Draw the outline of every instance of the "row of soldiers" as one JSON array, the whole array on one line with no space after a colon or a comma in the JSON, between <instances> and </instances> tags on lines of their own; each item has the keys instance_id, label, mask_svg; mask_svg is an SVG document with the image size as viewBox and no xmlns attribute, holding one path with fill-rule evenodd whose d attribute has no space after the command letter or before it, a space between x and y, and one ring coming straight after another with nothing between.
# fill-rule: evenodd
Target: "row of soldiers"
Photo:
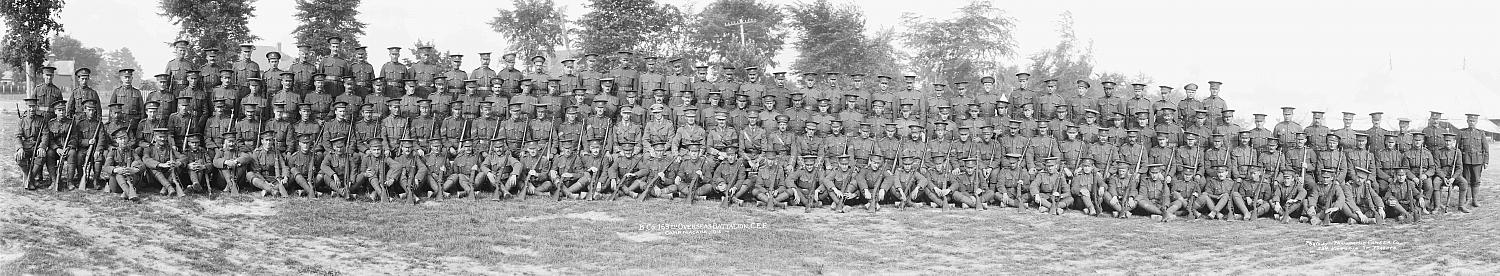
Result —
<instances>
[{"instance_id":1,"label":"row of soldiers","mask_svg":"<svg viewBox=\"0 0 1500 276\"><path fill-rule=\"evenodd\" d=\"M1488 158L1484 133L1474 128L1478 116L1469 114L1469 129L1456 129L1435 112L1426 129L1383 130L1380 113L1370 114L1376 126L1362 131L1352 129L1354 113L1344 113L1344 129L1324 127L1320 111L1306 128L1292 120L1295 109L1283 109L1284 119L1271 130L1264 127L1266 115L1255 114L1255 128L1240 127L1218 93L1222 83L1210 82L1210 97L1200 101L1193 96L1198 86L1188 83L1186 100L1168 101L1172 87L1161 87L1162 98L1146 100L1145 85L1133 84L1133 98L1118 97L1114 82L1101 82L1104 95L1095 95L1089 81L1076 81L1073 92L1063 92L1057 80L1044 80L1040 89L1031 89L1029 75L1019 73L1013 86L1001 90L993 77L981 78L976 92L962 82L918 88L915 76L905 76L902 89L883 76L867 86L859 73L846 82L836 73L805 73L794 87L781 72L763 86L754 67L740 83L731 67L723 77L711 80L702 66L696 76L681 73L681 60L670 61L678 71L657 80L654 69L629 75L629 61L614 70L573 72L570 60L563 75L499 73L488 81L459 74L416 74L436 70L429 64L400 65L398 48L385 68L396 74L362 77L341 66L308 71L306 65L281 73L274 63L269 70L194 68L182 57L156 78L158 89L145 93L133 88L133 69L117 72L123 83L103 102L88 86L89 70L81 68L70 102L52 88L50 67L18 135L25 149L19 157L30 187L120 189L126 198L137 198L133 187L160 187L161 193L253 189L269 194L334 195L350 199L360 194L376 199L464 196L478 198L481 190L499 198L543 194L564 197L717 197L725 204L749 201L768 206L831 206L842 212L846 200L864 201L867 208L878 209L882 200L906 207L922 202L936 206L1021 206L1055 213L1071 207L1095 215L1151 214L1254 218L1269 215L1285 220L1300 209L1302 218L1326 221L1333 208L1355 222L1416 215L1457 205L1462 212L1475 205L1473 189ZM337 55L312 59L305 50L302 62L343 64ZM1443 188L1459 190L1457 204L1436 196ZM201 78L204 71L219 73L212 83ZM545 58L536 57L530 68L545 68ZM1147 188L1153 180L1171 189Z\"/></svg>"}]
</instances>

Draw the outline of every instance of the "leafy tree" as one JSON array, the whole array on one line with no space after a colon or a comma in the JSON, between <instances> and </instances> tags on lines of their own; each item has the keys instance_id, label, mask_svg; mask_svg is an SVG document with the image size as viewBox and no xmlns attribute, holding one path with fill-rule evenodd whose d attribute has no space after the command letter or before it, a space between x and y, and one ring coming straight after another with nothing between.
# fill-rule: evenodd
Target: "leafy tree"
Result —
<instances>
[{"instance_id":1,"label":"leafy tree","mask_svg":"<svg viewBox=\"0 0 1500 276\"><path fill-rule=\"evenodd\" d=\"M687 31L691 53L684 55L692 58L714 60L721 64L743 68L747 66L775 66L773 58L781 49L787 34L782 26L785 16L782 12L780 6L758 0L719 0L710 4L693 17L693 22ZM743 37L740 32L743 27Z\"/></svg>"},{"instance_id":2,"label":"leafy tree","mask_svg":"<svg viewBox=\"0 0 1500 276\"><path fill-rule=\"evenodd\" d=\"M686 21L681 10L674 6L658 4L652 0L591 0L586 6L592 10L578 21L582 29L579 35L584 51L588 53L610 54L622 50L640 51L644 54L656 54L661 50L660 44L665 40L679 39L679 34L673 31L679 31Z\"/></svg>"},{"instance_id":3,"label":"leafy tree","mask_svg":"<svg viewBox=\"0 0 1500 276\"><path fill-rule=\"evenodd\" d=\"M512 42L508 47L509 51L518 53L523 57L542 55L550 58L555 57L556 47L560 45L566 45L569 32L567 27L566 10L556 6L553 0L513 0L514 10L498 9L498 15L488 22L493 30Z\"/></svg>"},{"instance_id":4,"label":"leafy tree","mask_svg":"<svg viewBox=\"0 0 1500 276\"><path fill-rule=\"evenodd\" d=\"M872 37L865 35L865 21L863 13L858 7L848 3L834 4L826 0L794 4L787 7L791 18L792 29L799 35L793 46L801 53L792 66L794 70L806 72L826 72L830 71L855 72L865 72L879 74L900 74L904 69L901 62L902 56L893 44L895 37L891 30L885 30Z\"/></svg>"},{"instance_id":5,"label":"leafy tree","mask_svg":"<svg viewBox=\"0 0 1500 276\"><path fill-rule=\"evenodd\" d=\"M1032 64L1029 71L1035 79L1043 80L1048 79L1057 79L1064 82L1070 82L1080 79L1089 79L1093 73L1093 56L1091 43L1087 46L1080 47L1080 43L1073 30L1072 12L1063 12L1057 22L1060 39L1059 43L1051 49L1036 53L1031 56Z\"/></svg>"},{"instance_id":6,"label":"leafy tree","mask_svg":"<svg viewBox=\"0 0 1500 276\"><path fill-rule=\"evenodd\" d=\"M194 41L197 50L210 49L217 49L222 53L237 53L239 44L257 41L259 37L251 34L247 26L248 19L254 16L255 7L251 3L255 0L213 0L209 1L189 0L160 0L159 6L163 12L159 15L166 16L174 24L180 26L179 39ZM203 62L202 55L192 55L197 63Z\"/></svg>"},{"instance_id":7,"label":"leafy tree","mask_svg":"<svg viewBox=\"0 0 1500 276\"><path fill-rule=\"evenodd\" d=\"M122 48L109 52L105 54L102 62L94 71L96 75L114 76L112 74L120 69L129 68L136 69L140 69L140 66L129 48ZM96 89L116 87L120 85L118 78L108 77L97 77L92 79L93 85Z\"/></svg>"},{"instance_id":8,"label":"leafy tree","mask_svg":"<svg viewBox=\"0 0 1500 276\"><path fill-rule=\"evenodd\" d=\"M52 45L50 53L53 57L52 60L73 60L75 68L90 68L97 69L103 58L103 49L97 48L85 47L82 42L69 36L64 35L55 37L51 39Z\"/></svg>"},{"instance_id":9,"label":"leafy tree","mask_svg":"<svg viewBox=\"0 0 1500 276\"><path fill-rule=\"evenodd\" d=\"M976 80L981 76L995 73L1001 65L998 60L1015 55L1016 42L1012 34L1014 27L1013 19L1004 15L1003 11L996 8L988 1L974 1L959 9L958 17L947 19L924 18L908 12L902 16L903 24L910 27L901 34L902 42L915 51L912 61L920 75L936 77L935 81L953 82L963 80Z\"/></svg>"},{"instance_id":10,"label":"leafy tree","mask_svg":"<svg viewBox=\"0 0 1500 276\"><path fill-rule=\"evenodd\" d=\"M293 32L299 45L309 45L317 55L328 55L328 37L342 37L341 49L353 49L362 45L359 41L359 37L365 34L364 28L366 24L356 19L360 12L357 9L362 2L358 0L298 0L296 6L297 12L295 16L300 23Z\"/></svg>"},{"instance_id":11,"label":"leafy tree","mask_svg":"<svg viewBox=\"0 0 1500 276\"><path fill-rule=\"evenodd\" d=\"M439 68L438 72L446 72L452 69L452 58L449 57L453 52L446 50L441 50L431 41L423 41L419 40L413 43L412 47L407 49L411 54L402 56L401 62L409 66L423 60L431 62ZM437 53L432 56L423 56L418 51L423 47L433 47L432 52ZM415 59L420 56L422 59Z\"/></svg>"},{"instance_id":12,"label":"leafy tree","mask_svg":"<svg viewBox=\"0 0 1500 276\"><path fill-rule=\"evenodd\" d=\"M57 16L64 5L64 0L0 0L0 16L4 17L7 31L0 42L0 61L12 68L20 68L30 65L22 71L34 72L42 66L51 47L50 36L59 32L63 31L63 25L57 21Z\"/></svg>"}]
</instances>

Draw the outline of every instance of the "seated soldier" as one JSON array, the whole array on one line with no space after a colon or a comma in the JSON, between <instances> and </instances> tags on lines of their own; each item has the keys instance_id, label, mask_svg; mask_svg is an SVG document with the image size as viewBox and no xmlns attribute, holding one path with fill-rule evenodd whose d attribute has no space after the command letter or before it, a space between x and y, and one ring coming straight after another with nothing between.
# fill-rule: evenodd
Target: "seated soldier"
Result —
<instances>
[{"instance_id":1,"label":"seated soldier","mask_svg":"<svg viewBox=\"0 0 1500 276\"><path fill-rule=\"evenodd\" d=\"M137 192L137 180L143 170L139 157L139 150L135 148L135 144L131 139L131 134L128 128L120 128L113 133L114 142L106 152L104 156L103 171L109 173L109 182L106 192L113 192L117 186L121 192L123 199L135 201L139 199Z\"/></svg>"},{"instance_id":2,"label":"seated soldier","mask_svg":"<svg viewBox=\"0 0 1500 276\"><path fill-rule=\"evenodd\" d=\"M1124 207L1127 211L1124 217L1128 218L1135 212L1139 212L1154 216L1162 215L1162 221L1166 222L1164 207L1171 201L1168 184L1168 178L1164 170L1164 165L1160 164L1151 164L1147 166L1147 178L1140 181L1138 186L1131 195L1126 197Z\"/></svg>"},{"instance_id":3,"label":"seated soldier","mask_svg":"<svg viewBox=\"0 0 1500 276\"><path fill-rule=\"evenodd\" d=\"M1276 213L1275 218L1285 223L1289 222L1293 213L1300 211L1299 221L1310 221L1312 212L1308 211L1311 204L1307 199L1307 192L1300 180L1296 175L1297 171L1289 167L1283 167L1282 172L1279 179L1273 183L1274 193L1271 202L1273 209Z\"/></svg>"},{"instance_id":4,"label":"seated soldier","mask_svg":"<svg viewBox=\"0 0 1500 276\"><path fill-rule=\"evenodd\" d=\"M1172 200L1164 212L1164 216L1163 221L1167 221L1177 217L1179 211L1186 211L1192 219L1199 219L1200 215L1199 210L1208 207L1208 201L1206 196L1202 192L1204 180L1197 172L1197 167L1189 165L1184 165L1179 167L1181 171L1180 178L1171 181L1171 196Z\"/></svg>"},{"instance_id":5,"label":"seated soldier","mask_svg":"<svg viewBox=\"0 0 1500 276\"><path fill-rule=\"evenodd\" d=\"M1032 202L1038 204L1038 211L1044 213L1050 212L1055 215L1061 215L1063 207L1071 205L1074 200L1071 196L1065 197L1063 196L1070 194L1068 190L1066 176L1061 170L1058 157L1044 157L1045 166L1035 174L1030 184L1030 193Z\"/></svg>"},{"instance_id":6,"label":"seated soldier","mask_svg":"<svg viewBox=\"0 0 1500 276\"><path fill-rule=\"evenodd\" d=\"M1422 203L1419 189L1421 185L1420 181L1411 175L1409 169L1404 167L1401 167L1396 169L1396 174L1391 180L1386 183L1384 198L1387 200L1384 209L1390 214L1394 214L1396 219L1399 221L1410 219L1410 222L1419 222L1421 213L1416 211Z\"/></svg>"},{"instance_id":7,"label":"seated soldier","mask_svg":"<svg viewBox=\"0 0 1500 276\"><path fill-rule=\"evenodd\" d=\"M1103 174L1094 167L1094 160L1088 156L1082 156L1077 165L1077 169L1069 171L1072 175L1068 190L1072 193L1067 197L1072 197L1075 202L1081 201L1084 205L1083 214L1097 217L1101 211L1095 203L1093 191L1097 191L1102 184L1104 178ZM1070 206L1062 206L1067 209Z\"/></svg>"},{"instance_id":8,"label":"seated soldier","mask_svg":"<svg viewBox=\"0 0 1500 276\"><path fill-rule=\"evenodd\" d=\"M1231 219L1233 210L1229 208L1229 204L1234 197L1232 193L1237 185L1234 180L1229 178L1230 173L1226 166L1219 165L1213 166L1212 178L1205 180L1205 184L1201 194L1201 200L1208 210L1208 217L1211 219L1220 219L1227 220Z\"/></svg>"},{"instance_id":9,"label":"seated soldier","mask_svg":"<svg viewBox=\"0 0 1500 276\"><path fill-rule=\"evenodd\" d=\"M1249 221L1259 218L1272 210L1272 205L1270 201L1274 193L1274 188L1268 179L1263 176L1264 172L1259 165L1251 164L1240 165L1246 168L1245 175L1232 194L1235 206L1241 213L1243 220Z\"/></svg>"},{"instance_id":10,"label":"seated soldier","mask_svg":"<svg viewBox=\"0 0 1500 276\"><path fill-rule=\"evenodd\" d=\"M452 158L452 171L443 182L442 193L445 199L449 196L448 192L457 186L463 190L457 193L456 197L462 197L467 196L478 202L480 198L477 191L477 183L481 173L481 168L483 160L481 156L475 152L475 145L478 139L474 138L468 138L460 142L457 155Z\"/></svg>"},{"instance_id":11,"label":"seated soldier","mask_svg":"<svg viewBox=\"0 0 1500 276\"><path fill-rule=\"evenodd\" d=\"M1126 218L1131 210L1125 208L1126 197L1132 196L1140 179L1139 174L1134 171L1127 162L1122 159L1116 161L1113 173L1103 180L1103 184L1097 196L1103 198L1102 206L1099 206L1102 212L1103 207L1109 207L1113 217L1120 218Z\"/></svg>"}]
</instances>

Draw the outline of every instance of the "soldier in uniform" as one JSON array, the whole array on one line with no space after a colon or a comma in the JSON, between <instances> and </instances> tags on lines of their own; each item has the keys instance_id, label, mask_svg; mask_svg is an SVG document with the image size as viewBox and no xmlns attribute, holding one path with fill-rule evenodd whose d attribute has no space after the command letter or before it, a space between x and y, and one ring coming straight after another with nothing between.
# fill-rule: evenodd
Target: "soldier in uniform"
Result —
<instances>
[{"instance_id":1,"label":"soldier in uniform","mask_svg":"<svg viewBox=\"0 0 1500 276\"><path fill-rule=\"evenodd\" d=\"M68 108L68 114L72 115L76 115L83 109L80 105L86 103L92 103L94 110L99 110L99 97L97 92L90 85L90 80L91 70L88 68L79 68L74 71L75 84L69 93L68 101L71 103ZM170 86L160 86L165 88Z\"/></svg>"},{"instance_id":2,"label":"soldier in uniform","mask_svg":"<svg viewBox=\"0 0 1500 276\"><path fill-rule=\"evenodd\" d=\"M380 70L378 77L387 80L399 80L413 78L412 73L408 67L400 62L401 51L402 47L389 47L388 50L389 61L383 64ZM381 86L382 84L375 82L372 86Z\"/></svg>"},{"instance_id":3,"label":"soldier in uniform","mask_svg":"<svg viewBox=\"0 0 1500 276\"><path fill-rule=\"evenodd\" d=\"M1284 223L1289 222L1293 213L1301 211L1299 221L1305 221L1311 219L1311 214L1317 211L1307 207L1312 206L1307 197L1307 191L1296 176L1297 172L1290 167L1286 167L1281 170L1280 178L1273 183L1274 193L1270 203L1273 209L1276 213L1274 217ZM1271 147L1275 147L1273 143Z\"/></svg>"},{"instance_id":4,"label":"soldier in uniform","mask_svg":"<svg viewBox=\"0 0 1500 276\"><path fill-rule=\"evenodd\" d=\"M1296 133L1303 132L1304 128L1292 119L1295 109L1292 107L1282 107L1283 120L1274 127L1273 136L1284 143L1281 147L1286 148L1293 146L1285 143L1290 143L1296 141Z\"/></svg>"},{"instance_id":5,"label":"soldier in uniform","mask_svg":"<svg viewBox=\"0 0 1500 276\"><path fill-rule=\"evenodd\" d=\"M1476 126L1479 124L1479 114L1464 114L1464 122L1469 125L1458 132L1458 149L1463 152L1463 169L1462 174L1463 178L1468 180L1469 187L1459 186L1459 191L1467 191L1467 193L1459 193L1459 210L1464 210L1468 207L1479 207L1479 197L1476 192L1479 188L1479 182L1483 179L1484 169L1490 162L1490 137Z\"/></svg>"},{"instance_id":6,"label":"soldier in uniform","mask_svg":"<svg viewBox=\"0 0 1500 276\"><path fill-rule=\"evenodd\" d=\"M1417 141L1420 145L1430 150L1443 146L1445 142L1441 136L1445 133L1454 133L1459 130L1444 119L1441 112L1431 110L1427 125L1421 131L1425 137L1426 141Z\"/></svg>"},{"instance_id":7,"label":"soldier in uniform","mask_svg":"<svg viewBox=\"0 0 1500 276\"><path fill-rule=\"evenodd\" d=\"M1328 146L1327 144L1328 140L1324 139L1326 135L1331 134L1332 130L1323 124L1323 116L1324 112L1320 111L1312 111L1312 119L1307 127L1302 131L1307 134L1311 141L1311 146L1315 148L1324 148Z\"/></svg>"},{"instance_id":8,"label":"soldier in uniform","mask_svg":"<svg viewBox=\"0 0 1500 276\"><path fill-rule=\"evenodd\" d=\"M232 64L232 68L236 73L234 81L234 85L243 85L248 78L262 78L260 65L252 60L252 54L256 47L252 44L242 44L238 46L241 53L237 56L239 60Z\"/></svg>"},{"instance_id":9,"label":"soldier in uniform","mask_svg":"<svg viewBox=\"0 0 1500 276\"><path fill-rule=\"evenodd\" d=\"M155 76L158 85L157 89L148 93L143 100L149 102L171 103L176 101L177 93L171 90L165 89L170 87L170 75L164 74L159 74ZM196 70L189 72L190 79L189 87L195 86L199 82L196 79ZM163 107L166 113L173 113L177 112L174 105ZM191 90L198 90L193 88L183 89L182 93Z\"/></svg>"},{"instance_id":10,"label":"soldier in uniform","mask_svg":"<svg viewBox=\"0 0 1500 276\"><path fill-rule=\"evenodd\" d=\"M115 88L112 93L110 104L118 103L123 105L120 113L136 115L130 117L129 121L139 120L139 115L144 111L144 101L139 90L134 87L134 69L126 69L118 70L121 86ZM45 102L38 97L38 102Z\"/></svg>"},{"instance_id":11,"label":"soldier in uniform","mask_svg":"<svg viewBox=\"0 0 1500 276\"><path fill-rule=\"evenodd\" d=\"M326 141L327 149L319 158L314 183L321 183L329 188L331 197L341 198L347 200L352 200L354 195L352 191L352 182L350 177L356 174L354 169L359 166L359 156L346 150L348 143L347 136L339 135L329 135L333 137Z\"/></svg>"},{"instance_id":12,"label":"soldier in uniform","mask_svg":"<svg viewBox=\"0 0 1500 276\"><path fill-rule=\"evenodd\" d=\"M117 187L122 193L122 199L134 201L138 199L136 180L144 169L140 159L141 151L135 147L136 143L132 140L130 131L126 129L120 129L113 132L114 143L110 143L110 148L103 153L102 171L108 173L109 177L106 192L113 193Z\"/></svg>"},{"instance_id":13,"label":"soldier in uniform","mask_svg":"<svg viewBox=\"0 0 1500 276\"><path fill-rule=\"evenodd\" d=\"M222 70L228 70L234 72L233 68L220 65L218 58L219 54L219 49L203 49L205 62L196 69L201 72L219 72ZM219 79L204 79L204 85L210 87L216 87L225 83Z\"/></svg>"},{"instance_id":14,"label":"soldier in uniform","mask_svg":"<svg viewBox=\"0 0 1500 276\"><path fill-rule=\"evenodd\" d=\"M177 90L182 88L186 83L186 71L191 70L196 70L198 66L192 63L193 58L187 57L191 47L191 43L185 40L179 40L172 43L174 58L168 62L164 73L170 75L172 85L170 90Z\"/></svg>"},{"instance_id":15,"label":"soldier in uniform","mask_svg":"<svg viewBox=\"0 0 1500 276\"><path fill-rule=\"evenodd\" d=\"M279 69L279 63L282 56L279 52L271 51L266 54L268 64L263 71L258 73L263 82L274 86L280 83L284 73L291 72ZM244 78L248 81L249 78Z\"/></svg>"},{"instance_id":16,"label":"soldier in uniform","mask_svg":"<svg viewBox=\"0 0 1500 276\"><path fill-rule=\"evenodd\" d=\"M1462 169L1465 164L1464 156L1460 149L1457 134L1451 133L1443 133L1444 145L1431 150L1436 165L1434 178L1435 186L1444 191L1439 197L1433 199L1439 211L1446 213L1450 205L1456 205L1451 201L1453 198L1452 191L1457 186L1459 203L1457 208L1464 213L1469 212L1466 195L1471 187Z\"/></svg>"}]
</instances>

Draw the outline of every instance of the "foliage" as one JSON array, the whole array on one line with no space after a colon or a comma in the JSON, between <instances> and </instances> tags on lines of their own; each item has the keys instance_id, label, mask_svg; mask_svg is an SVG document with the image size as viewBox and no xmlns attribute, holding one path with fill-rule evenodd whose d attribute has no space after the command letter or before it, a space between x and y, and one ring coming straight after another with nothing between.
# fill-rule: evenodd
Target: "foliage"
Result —
<instances>
[{"instance_id":1,"label":"foliage","mask_svg":"<svg viewBox=\"0 0 1500 276\"><path fill-rule=\"evenodd\" d=\"M1057 22L1060 41L1054 48L1034 54L1030 57L1032 64L1029 71L1035 79L1043 80L1048 79L1057 79L1065 83L1080 79L1088 79L1093 73L1092 45L1080 47L1079 40L1074 33L1072 16L1071 12L1063 12Z\"/></svg>"},{"instance_id":2,"label":"foliage","mask_svg":"<svg viewBox=\"0 0 1500 276\"><path fill-rule=\"evenodd\" d=\"M52 43L50 51L51 56L50 60L73 60L75 68L86 68L97 69L103 58L103 54L104 50L100 48L85 47L82 42L69 36L64 35L51 38Z\"/></svg>"},{"instance_id":3,"label":"foliage","mask_svg":"<svg viewBox=\"0 0 1500 276\"><path fill-rule=\"evenodd\" d=\"M686 19L683 12L676 6L659 4L652 0L590 0L587 6L591 11L583 16L578 22L582 29L579 35L585 53L611 54L621 50L637 51L644 55L660 54L664 48L680 37L681 26L686 25Z\"/></svg>"},{"instance_id":4,"label":"foliage","mask_svg":"<svg viewBox=\"0 0 1500 276\"><path fill-rule=\"evenodd\" d=\"M160 15L165 16L175 25L180 27L178 38L194 42L196 50L217 49L222 53L236 53L238 45L255 41L261 38L251 34L247 26L249 18L254 16L255 7L251 3L255 0L213 0L209 1L187 0L160 0L159 7L162 11ZM204 62L202 55L193 54L195 64Z\"/></svg>"},{"instance_id":5,"label":"foliage","mask_svg":"<svg viewBox=\"0 0 1500 276\"><path fill-rule=\"evenodd\" d=\"M863 13L857 6L848 3L834 4L826 0L819 0L809 3L805 2L788 6L793 31L798 32L798 40L792 44L800 53L792 66L794 70L806 72L827 72L832 71L855 72L867 72L877 74L901 74L901 56L892 43L895 37L892 31L887 30L872 37L865 35L865 21Z\"/></svg>"},{"instance_id":6,"label":"foliage","mask_svg":"<svg viewBox=\"0 0 1500 276\"><path fill-rule=\"evenodd\" d=\"M959 9L958 17L947 19L924 18L908 12L902 16L902 23L909 27L900 35L904 44L915 52L911 61L920 75L932 77L934 81L953 82L964 80L976 80L981 76L994 74L1000 66L1000 59L1015 55L1016 42L1012 34L1014 27L1014 20L987 1L975 1Z\"/></svg>"},{"instance_id":7,"label":"foliage","mask_svg":"<svg viewBox=\"0 0 1500 276\"><path fill-rule=\"evenodd\" d=\"M556 6L553 0L513 0L514 10L498 9L498 15L489 22L492 29L511 42L507 50L518 53L522 57L541 55L551 58L555 57L556 47L561 45L565 46L568 35L567 26L566 10Z\"/></svg>"},{"instance_id":8,"label":"foliage","mask_svg":"<svg viewBox=\"0 0 1500 276\"><path fill-rule=\"evenodd\" d=\"M120 48L120 49L108 52L104 56L103 62L94 70L96 76L113 76L119 69L130 68L139 70L140 66L129 48ZM91 81L96 89L105 88L112 88L120 85L119 79L114 77L94 77Z\"/></svg>"},{"instance_id":9,"label":"foliage","mask_svg":"<svg viewBox=\"0 0 1500 276\"><path fill-rule=\"evenodd\" d=\"M0 63L4 63L8 68L20 68L30 63L29 71L34 72L42 66L52 45L48 37L63 30L63 25L57 21L58 14L64 5L64 0L0 0L0 16L4 17L7 31L0 42Z\"/></svg>"},{"instance_id":10,"label":"foliage","mask_svg":"<svg viewBox=\"0 0 1500 276\"><path fill-rule=\"evenodd\" d=\"M781 49L787 35L782 24L786 16L782 12L780 6L758 0L719 0L710 4L693 17L693 22L687 30L688 43L692 52L684 55L701 60L711 60L720 65L729 65L741 68L748 66L776 66L773 59ZM739 32L743 26L744 36ZM743 22L742 26L737 24Z\"/></svg>"},{"instance_id":11,"label":"foliage","mask_svg":"<svg viewBox=\"0 0 1500 276\"><path fill-rule=\"evenodd\" d=\"M293 33L298 44L311 46L315 56L329 55L328 51L328 38L333 37L342 38L341 51L346 52L362 45L358 39L365 34L364 28L366 24L359 21L357 17L361 13L357 10L362 1L357 0L298 0L296 6L297 12L295 16L300 23ZM350 55L340 55L346 58Z\"/></svg>"}]
</instances>

